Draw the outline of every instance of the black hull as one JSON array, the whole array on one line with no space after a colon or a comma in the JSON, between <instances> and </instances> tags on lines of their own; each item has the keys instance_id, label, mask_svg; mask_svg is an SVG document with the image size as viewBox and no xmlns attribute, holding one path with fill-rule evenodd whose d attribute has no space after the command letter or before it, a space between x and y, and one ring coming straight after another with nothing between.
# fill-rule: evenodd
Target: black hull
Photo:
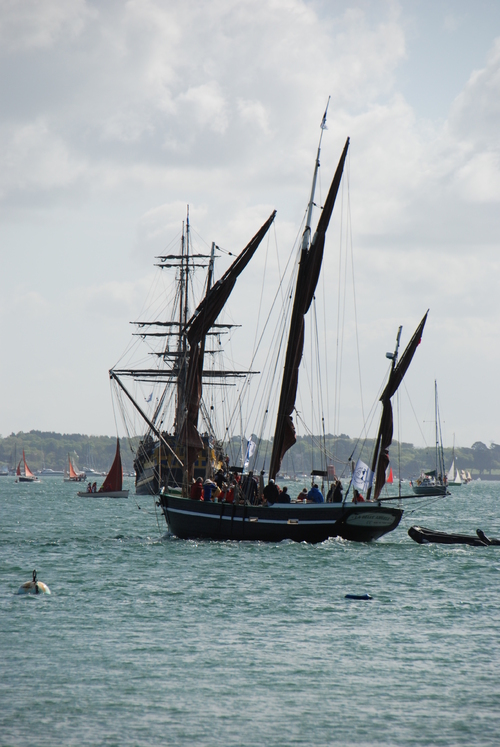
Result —
<instances>
[{"instance_id":1,"label":"black hull","mask_svg":"<svg viewBox=\"0 0 500 747\"><path fill-rule=\"evenodd\" d=\"M473 546L479 546L500 545L500 540L487 538L481 530L477 530L477 534L472 536L453 533L445 533L417 526L412 526L408 531L408 535L416 542L420 544L443 544L450 545L459 544Z\"/></svg>"},{"instance_id":2,"label":"black hull","mask_svg":"<svg viewBox=\"0 0 500 747\"><path fill-rule=\"evenodd\" d=\"M412 489L415 495L426 496L443 496L447 495L447 486L438 485L434 486L418 486L414 485Z\"/></svg>"},{"instance_id":3,"label":"black hull","mask_svg":"<svg viewBox=\"0 0 500 747\"><path fill-rule=\"evenodd\" d=\"M288 540L300 542L317 543L338 536L348 540L364 542L374 540L395 529L401 520L403 510L396 508L382 507L376 504L353 505L317 504L277 504L269 507L195 501L166 493L160 496L160 504L171 532L180 539L199 539L277 542Z\"/></svg>"}]
</instances>

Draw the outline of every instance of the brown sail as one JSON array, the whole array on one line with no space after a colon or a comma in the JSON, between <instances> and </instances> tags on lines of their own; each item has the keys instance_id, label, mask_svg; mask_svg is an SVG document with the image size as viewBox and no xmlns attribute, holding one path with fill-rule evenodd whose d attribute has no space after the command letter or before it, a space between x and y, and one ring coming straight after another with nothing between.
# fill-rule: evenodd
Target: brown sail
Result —
<instances>
[{"instance_id":1,"label":"brown sail","mask_svg":"<svg viewBox=\"0 0 500 747\"><path fill-rule=\"evenodd\" d=\"M386 481L386 473L389 462L388 449L392 442L393 432L393 415L391 399L396 392L402 381L411 362L415 352L420 342L428 314L427 310L398 363L394 361L388 381L380 398L383 409L372 462L372 472L376 470L375 481L374 500L378 498ZM371 489L366 496L370 498Z\"/></svg>"},{"instance_id":2,"label":"brown sail","mask_svg":"<svg viewBox=\"0 0 500 747\"><path fill-rule=\"evenodd\" d=\"M276 215L276 210L271 215L220 279L207 293L186 325L186 332L190 347L187 372L185 396L186 400L186 415L179 434L179 442L188 446L188 470L194 462L198 451L204 446L197 428L200 403L202 392L202 379L205 336L214 323L227 301L234 287L238 277L249 262L266 234Z\"/></svg>"},{"instance_id":3,"label":"brown sail","mask_svg":"<svg viewBox=\"0 0 500 747\"><path fill-rule=\"evenodd\" d=\"M269 476L274 479L280 468L284 454L296 441L295 429L292 418L297 392L299 367L302 358L304 339L304 317L312 303L321 268L326 234L340 184L350 140L347 139L327 196L311 246L303 245L299 265L282 381L280 399L274 437ZM310 230L306 225L306 231Z\"/></svg>"}]
</instances>

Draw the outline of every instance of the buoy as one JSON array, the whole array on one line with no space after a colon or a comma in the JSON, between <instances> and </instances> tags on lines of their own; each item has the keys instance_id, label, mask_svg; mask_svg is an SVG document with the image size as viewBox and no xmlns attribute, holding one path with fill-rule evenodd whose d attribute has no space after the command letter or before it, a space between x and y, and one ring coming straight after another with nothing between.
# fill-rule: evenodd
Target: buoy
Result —
<instances>
[{"instance_id":1,"label":"buoy","mask_svg":"<svg viewBox=\"0 0 500 747\"><path fill-rule=\"evenodd\" d=\"M346 594L345 597L346 599L363 600L369 600L373 597L366 593L361 595L357 594Z\"/></svg>"},{"instance_id":2,"label":"buoy","mask_svg":"<svg viewBox=\"0 0 500 747\"><path fill-rule=\"evenodd\" d=\"M37 580L37 573L34 569L32 581L27 582L22 585L19 589L17 593L21 595L24 594L51 594L49 587L45 584Z\"/></svg>"}]
</instances>

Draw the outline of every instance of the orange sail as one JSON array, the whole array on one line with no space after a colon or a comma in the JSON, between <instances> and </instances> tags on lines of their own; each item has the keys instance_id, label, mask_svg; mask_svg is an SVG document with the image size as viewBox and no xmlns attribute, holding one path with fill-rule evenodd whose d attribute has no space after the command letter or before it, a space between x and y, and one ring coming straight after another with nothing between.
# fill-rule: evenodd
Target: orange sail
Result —
<instances>
[{"instance_id":1,"label":"orange sail","mask_svg":"<svg viewBox=\"0 0 500 747\"><path fill-rule=\"evenodd\" d=\"M109 473L107 475L103 484L99 490L99 492L114 492L122 490L123 473L121 460L119 440L117 437L117 443L115 457Z\"/></svg>"},{"instance_id":2,"label":"orange sail","mask_svg":"<svg viewBox=\"0 0 500 747\"><path fill-rule=\"evenodd\" d=\"M34 478L35 476L31 471L28 466L26 462L24 450L23 451L23 458L25 474L26 477L30 477Z\"/></svg>"},{"instance_id":3,"label":"orange sail","mask_svg":"<svg viewBox=\"0 0 500 747\"><path fill-rule=\"evenodd\" d=\"M386 473L386 484L393 484L393 471L391 466L389 464L389 466Z\"/></svg>"},{"instance_id":4,"label":"orange sail","mask_svg":"<svg viewBox=\"0 0 500 747\"><path fill-rule=\"evenodd\" d=\"M21 463L21 460L20 460L16 470L16 475L19 476L21 475L21 471L20 467Z\"/></svg>"},{"instance_id":5,"label":"orange sail","mask_svg":"<svg viewBox=\"0 0 500 747\"><path fill-rule=\"evenodd\" d=\"M74 480L78 479L78 475L75 470L74 468L70 457L68 457L69 459L69 478Z\"/></svg>"}]
</instances>

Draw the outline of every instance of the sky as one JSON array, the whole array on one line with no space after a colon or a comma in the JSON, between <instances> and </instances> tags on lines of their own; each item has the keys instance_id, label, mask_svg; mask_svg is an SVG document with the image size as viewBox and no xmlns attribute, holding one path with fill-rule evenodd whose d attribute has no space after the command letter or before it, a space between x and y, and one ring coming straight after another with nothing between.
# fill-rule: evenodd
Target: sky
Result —
<instances>
[{"instance_id":1,"label":"sky","mask_svg":"<svg viewBox=\"0 0 500 747\"><path fill-rule=\"evenodd\" d=\"M404 385L411 405L401 405L401 439L420 446L433 444L434 383L437 379L445 446L500 442L500 306L498 288L500 277L500 4L495 0L260 0L144 0L87 2L82 0L0 0L0 338L2 342L0 433L37 430L100 435L117 433L107 371L120 359L152 285L155 259L177 237L189 203L192 229L208 247L212 240L229 251L240 251L274 208L278 212L272 235L282 257L287 257L303 218L325 103L331 96L321 158L321 191L325 193L347 136L351 141L342 200L349 204L363 396L370 407L387 372L386 352L392 350L399 324L404 346L427 309L431 309L424 335ZM347 364L342 378L348 403L339 410L338 430L354 437L360 432L356 363ZM252 316L264 254L240 281L240 315ZM335 223L325 262L326 298L337 293Z\"/></svg>"}]
</instances>

